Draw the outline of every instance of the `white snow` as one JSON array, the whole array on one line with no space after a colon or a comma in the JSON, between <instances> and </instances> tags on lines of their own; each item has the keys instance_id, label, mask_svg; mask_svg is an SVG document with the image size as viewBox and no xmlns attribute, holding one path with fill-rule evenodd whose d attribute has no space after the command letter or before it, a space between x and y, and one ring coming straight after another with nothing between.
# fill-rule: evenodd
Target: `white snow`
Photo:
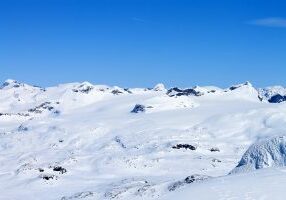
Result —
<instances>
[{"instance_id":1,"label":"white snow","mask_svg":"<svg viewBox=\"0 0 286 200\"><path fill-rule=\"evenodd\" d=\"M283 177L284 171L263 170L257 175L250 176L249 181L244 179L245 175L226 176L238 163L241 157L251 144L286 132L286 103L272 104L260 100L258 91L249 83L240 85L234 89L221 89L213 86L203 87L195 87L194 90L202 92L200 96L167 96L165 87L160 84L152 89L138 88L127 89L102 85L94 85L88 82L63 84L55 87L44 88L36 87L14 81L7 81L0 90L0 199L10 200L27 199L111 199L181 199L173 196L193 193L197 195L208 188L214 187L213 191L223 195L221 199L228 199L227 192L235 199L243 199L240 193L233 191L238 186L243 192L245 182L254 183L257 178L269 175L278 183L283 183L282 179L274 179L279 176ZM198 174L202 177L213 176L210 180L187 184L183 181L192 174ZM269 191L256 189L254 197L269 199ZM130 113L136 104L144 105L147 111L139 113ZM179 144L188 144L194 146L196 150L171 148ZM175 183L183 183L182 187L174 191L169 191L168 188ZM197 199L207 199L206 193L201 196L193 196ZM278 198L281 192L278 188L274 196ZM234 184L223 185L223 181Z\"/></svg>"},{"instance_id":2,"label":"white snow","mask_svg":"<svg viewBox=\"0 0 286 200\"><path fill-rule=\"evenodd\" d=\"M165 84L160 83L156 85L153 89L155 91L166 91L166 89L164 85Z\"/></svg>"},{"instance_id":3,"label":"white snow","mask_svg":"<svg viewBox=\"0 0 286 200\"><path fill-rule=\"evenodd\" d=\"M231 171L231 174L245 172L253 171L253 170L272 167L279 167L286 166L286 136L277 136L270 139L267 139L257 142L250 147L242 157L242 158L238 165L235 169Z\"/></svg>"},{"instance_id":4,"label":"white snow","mask_svg":"<svg viewBox=\"0 0 286 200\"><path fill-rule=\"evenodd\" d=\"M207 200L213 199L222 200L281 200L285 199L285 195L286 173L285 168L278 168L276 169L258 170L254 172L221 177L208 180L208 181L193 184L180 189L162 198L164 200L175 200L173 199L186 200L192 199Z\"/></svg>"}]
</instances>

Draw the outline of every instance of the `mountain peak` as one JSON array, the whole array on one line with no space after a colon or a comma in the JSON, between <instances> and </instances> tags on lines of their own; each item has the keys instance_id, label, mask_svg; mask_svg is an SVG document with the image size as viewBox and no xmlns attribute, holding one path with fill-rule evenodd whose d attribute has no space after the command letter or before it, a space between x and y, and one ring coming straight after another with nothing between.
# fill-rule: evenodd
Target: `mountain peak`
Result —
<instances>
[{"instance_id":1,"label":"mountain peak","mask_svg":"<svg viewBox=\"0 0 286 200\"><path fill-rule=\"evenodd\" d=\"M229 90L235 90L239 88L244 87L246 86L250 88L254 86L248 81L245 82L245 83L234 85L229 88Z\"/></svg>"},{"instance_id":2,"label":"mountain peak","mask_svg":"<svg viewBox=\"0 0 286 200\"><path fill-rule=\"evenodd\" d=\"M18 87L20 87L20 83L17 81L12 79L9 79L5 80L6 81L2 84L1 89L2 89L9 86L17 88Z\"/></svg>"},{"instance_id":3,"label":"mountain peak","mask_svg":"<svg viewBox=\"0 0 286 200\"><path fill-rule=\"evenodd\" d=\"M153 89L155 91L165 91L166 89L163 83L159 83L156 85L155 86Z\"/></svg>"},{"instance_id":4,"label":"mountain peak","mask_svg":"<svg viewBox=\"0 0 286 200\"><path fill-rule=\"evenodd\" d=\"M6 82L4 83L10 83L8 84L14 83L18 83L18 81L13 79L8 79L4 81Z\"/></svg>"}]
</instances>

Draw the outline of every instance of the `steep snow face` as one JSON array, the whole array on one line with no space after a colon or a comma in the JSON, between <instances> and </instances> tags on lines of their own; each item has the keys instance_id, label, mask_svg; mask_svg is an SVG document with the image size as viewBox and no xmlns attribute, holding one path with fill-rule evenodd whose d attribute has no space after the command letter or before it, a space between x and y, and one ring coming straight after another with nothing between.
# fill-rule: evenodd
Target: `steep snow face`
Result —
<instances>
[{"instance_id":1,"label":"steep snow face","mask_svg":"<svg viewBox=\"0 0 286 200\"><path fill-rule=\"evenodd\" d=\"M252 145L246 152L242 157L237 167L230 172L231 174L252 171L258 169L273 167L277 167L286 166L286 136L278 136L280 137L276 137L258 142Z\"/></svg>"},{"instance_id":2,"label":"steep snow face","mask_svg":"<svg viewBox=\"0 0 286 200\"><path fill-rule=\"evenodd\" d=\"M228 88L225 92L229 93L231 96L231 98L237 97L239 98L246 99L254 101L260 101L259 96L258 90L255 88L253 86L250 82L244 82L246 83L230 86L232 87Z\"/></svg>"}]
</instances>

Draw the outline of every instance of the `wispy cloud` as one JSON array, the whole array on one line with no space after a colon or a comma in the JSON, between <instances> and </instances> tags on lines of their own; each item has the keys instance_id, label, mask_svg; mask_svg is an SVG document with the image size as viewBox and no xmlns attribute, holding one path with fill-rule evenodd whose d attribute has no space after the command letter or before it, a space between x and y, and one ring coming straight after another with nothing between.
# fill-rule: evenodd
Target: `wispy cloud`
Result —
<instances>
[{"instance_id":1,"label":"wispy cloud","mask_svg":"<svg viewBox=\"0 0 286 200\"><path fill-rule=\"evenodd\" d=\"M133 21L138 22L144 23L145 22L147 22L145 20L140 18L134 17L130 19Z\"/></svg>"},{"instance_id":2,"label":"wispy cloud","mask_svg":"<svg viewBox=\"0 0 286 200\"><path fill-rule=\"evenodd\" d=\"M275 27L286 28L286 18L272 17L270 18L265 18L253 20L248 23L250 24L260 26L271 27Z\"/></svg>"}]
</instances>

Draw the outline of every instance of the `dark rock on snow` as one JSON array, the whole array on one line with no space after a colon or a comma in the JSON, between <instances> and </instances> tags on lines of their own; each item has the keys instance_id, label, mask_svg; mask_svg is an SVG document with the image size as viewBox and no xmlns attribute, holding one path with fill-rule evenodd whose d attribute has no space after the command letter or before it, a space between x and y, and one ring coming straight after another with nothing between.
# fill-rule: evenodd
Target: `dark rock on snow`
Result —
<instances>
[{"instance_id":1,"label":"dark rock on snow","mask_svg":"<svg viewBox=\"0 0 286 200\"><path fill-rule=\"evenodd\" d=\"M169 191L174 191L181 187L191 183L203 181L208 179L211 178L211 177L203 175L194 174L194 175L189 176L184 179L185 180L178 181L170 185L168 188Z\"/></svg>"},{"instance_id":2,"label":"dark rock on snow","mask_svg":"<svg viewBox=\"0 0 286 200\"><path fill-rule=\"evenodd\" d=\"M178 144L174 146L171 147L174 149L183 149L196 150L196 147L192 145L188 144Z\"/></svg>"},{"instance_id":3,"label":"dark rock on snow","mask_svg":"<svg viewBox=\"0 0 286 200\"><path fill-rule=\"evenodd\" d=\"M280 103L286 101L286 96L283 96L279 94L277 94L273 96L267 101L270 103Z\"/></svg>"},{"instance_id":4,"label":"dark rock on snow","mask_svg":"<svg viewBox=\"0 0 286 200\"><path fill-rule=\"evenodd\" d=\"M49 102L45 102L43 103L38 106L37 106L34 108L29 109L28 112L31 112L39 114L43 112L43 110L47 110L50 111L54 110L54 107L50 105L53 103Z\"/></svg>"},{"instance_id":5,"label":"dark rock on snow","mask_svg":"<svg viewBox=\"0 0 286 200\"><path fill-rule=\"evenodd\" d=\"M66 169L60 166L55 166L53 169L53 171L60 172L62 174L66 173L68 171Z\"/></svg>"},{"instance_id":6,"label":"dark rock on snow","mask_svg":"<svg viewBox=\"0 0 286 200\"><path fill-rule=\"evenodd\" d=\"M21 124L18 128L19 133L20 132L24 132L28 131L28 128L22 125Z\"/></svg>"},{"instance_id":7,"label":"dark rock on snow","mask_svg":"<svg viewBox=\"0 0 286 200\"><path fill-rule=\"evenodd\" d=\"M230 91L235 90L239 88L244 86L248 86L252 87L252 84L251 83L247 81L248 82L246 82L243 84L235 85L230 87L229 90L232 90Z\"/></svg>"},{"instance_id":8,"label":"dark rock on snow","mask_svg":"<svg viewBox=\"0 0 286 200\"><path fill-rule=\"evenodd\" d=\"M123 93L123 92L117 89L113 90L110 92L115 95L118 95Z\"/></svg>"},{"instance_id":9,"label":"dark rock on snow","mask_svg":"<svg viewBox=\"0 0 286 200\"><path fill-rule=\"evenodd\" d=\"M126 149L126 146L118 136L117 137L116 135L115 140L122 148Z\"/></svg>"},{"instance_id":10,"label":"dark rock on snow","mask_svg":"<svg viewBox=\"0 0 286 200\"><path fill-rule=\"evenodd\" d=\"M44 174L40 176L42 179L46 180L57 179L57 176L53 175Z\"/></svg>"},{"instance_id":11,"label":"dark rock on snow","mask_svg":"<svg viewBox=\"0 0 286 200\"><path fill-rule=\"evenodd\" d=\"M214 147L209 150L212 152L220 152L220 149L216 147Z\"/></svg>"},{"instance_id":12,"label":"dark rock on snow","mask_svg":"<svg viewBox=\"0 0 286 200\"><path fill-rule=\"evenodd\" d=\"M171 97L178 96L202 96L203 94L203 93L192 88L188 89L180 89L176 87L174 88L172 88L167 91L167 95Z\"/></svg>"},{"instance_id":13,"label":"dark rock on snow","mask_svg":"<svg viewBox=\"0 0 286 200\"><path fill-rule=\"evenodd\" d=\"M146 111L145 106L140 104L136 104L132 111L130 112L132 113L136 113L145 112Z\"/></svg>"},{"instance_id":14,"label":"dark rock on snow","mask_svg":"<svg viewBox=\"0 0 286 200\"><path fill-rule=\"evenodd\" d=\"M39 172L44 172L44 169L40 168L39 169L38 168Z\"/></svg>"},{"instance_id":15,"label":"dark rock on snow","mask_svg":"<svg viewBox=\"0 0 286 200\"><path fill-rule=\"evenodd\" d=\"M94 89L94 87L88 84L84 83L80 85L76 88L72 89L73 92L78 93L78 92L82 93L87 94L92 90Z\"/></svg>"}]
</instances>

